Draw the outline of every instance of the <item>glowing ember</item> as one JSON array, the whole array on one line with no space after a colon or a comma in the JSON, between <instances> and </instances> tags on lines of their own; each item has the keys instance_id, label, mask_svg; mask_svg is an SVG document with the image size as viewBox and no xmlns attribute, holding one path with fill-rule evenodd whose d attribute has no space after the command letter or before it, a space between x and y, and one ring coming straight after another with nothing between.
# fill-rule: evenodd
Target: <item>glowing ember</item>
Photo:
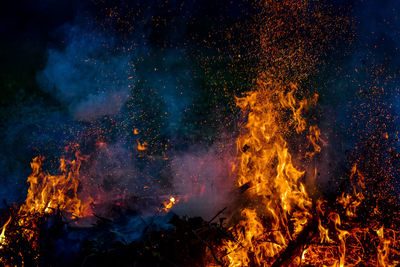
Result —
<instances>
[{"instance_id":1,"label":"glowing ember","mask_svg":"<svg viewBox=\"0 0 400 267\"><path fill-rule=\"evenodd\" d=\"M137 148L139 151L143 151L147 149L147 144L148 146L147 142L143 142L143 143L138 142L138 144Z\"/></svg>"},{"instance_id":2,"label":"glowing ember","mask_svg":"<svg viewBox=\"0 0 400 267\"><path fill-rule=\"evenodd\" d=\"M351 170L350 178L352 185L352 192L347 194L343 194L337 198L338 210L333 211L328 209L326 201L318 201L317 209L318 213L318 223L319 237L314 239L303 251L302 255L301 262L305 264L312 264L330 266L354 266L364 262L368 262L369 266L396 266L399 262L392 257L398 255L397 250L400 244L396 237L400 233L392 229L386 229L382 226L374 228L381 223L377 221L368 222L371 224L364 226L360 225L354 221L357 216L357 210L365 198L362 192L365 188L364 177L357 169L356 163ZM365 246L368 246L374 253L366 251Z\"/></svg>"},{"instance_id":3,"label":"glowing ember","mask_svg":"<svg viewBox=\"0 0 400 267\"><path fill-rule=\"evenodd\" d=\"M163 211L168 212L178 201L179 203L179 198L174 198L176 197L171 196L167 202L166 200L163 204L163 206L162 210L165 210Z\"/></svg>"},{"instance_id":4,"label":"glowing ember","mask_svg":"<svg viewBox=\"0 0 400 267\"><path fill-rule=\"evenodd\" d=\"M97 144L100 149L102 147L107 143L99 141Z\"/></svg>"}]
</instances>

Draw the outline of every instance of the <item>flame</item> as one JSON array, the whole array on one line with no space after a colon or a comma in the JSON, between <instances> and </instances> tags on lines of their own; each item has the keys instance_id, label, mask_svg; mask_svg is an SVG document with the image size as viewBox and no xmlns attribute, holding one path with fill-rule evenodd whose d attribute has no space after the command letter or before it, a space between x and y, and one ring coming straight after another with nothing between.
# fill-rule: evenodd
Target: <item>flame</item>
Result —
<instances>
[{"instance_id":1,"label":"flame","mask_svg":"<svg viewBox=\"0 0 400 267\"><path fill-rule=\"evenodd\" d=\"M399 256L397 250L400 245L399 241L396 237L400 233L392 229L385 230L384 226L380 226L377 230L371 231L375 224L381 224L376 221L369 222L371 226L362 227L354 221L358 216L357 213L359 207L365 198L363 191L365 188L365 178L357 168L357 163L352 166L350 175L351 187L351 193L344 193L337 198L338 210L327 212L322 208L322 204L327 201L317 201L318 220L319 240L317 239L304 250L301 259L303 263L321 266L355 266L361 263L368 263L368 266L395 266L400 262L393 258L393 254ZM376 255L365 249L375 250Z\"/></svg>"},{"instance_id":2,"label":"flame","mask_svg":"<svg viewBox=\"0 0 400 267\"><path fill-rule=\"evenodd\" d=\"M78 218L90 215L90 209L89 204L83 204L77 195L79 180L79 171L82 159L79 153L76 153L76 160L68 161L63 158L60 161L60 175L53 175L43 172L41 168L44 157L39 156L34 158L31 165L33 171L27 180L30 185L25 203L20 207L19 214L41 214L50 213L56 210L60 210L68 214L73 218L79 217Z\"/></svg>"},{"instance_id":3,"label":"flame","mask_svg":"<svg viewBox=\"0 0 400 267\"><path fill-rule=\"evenodd\" d=\"M238 180L238 186L250 185L248 192L250 200L254 200L254 208L245 208L241 211L239 223L230 229L235 237L235 241L228 240L223 247L226 252L226 263L230 266L246 266L255 264L259 266L269 265L273 260L304 227L311 216L311 209L312 203L301 180L305 173L294 166L288 146L285 140L283 126L293 125L298 132L302 132L307 128L301 114L310 104L315 103L317 96L310 100L296 101L293 94L297 88L295 84L290 85L290 91L286 94L282 93L283 88L269 80L259 79L258 84L258 90L249 93L242 98L237 99L238 106L244 110L248 110L248 121L245 127L245 133L238 138L237 144L239 157L237 166ZM283 122L283 115L286 109L293 115L288 123Z\"/></svg>"},{"instance_id":4,"label":"flame","mask_svg":"<svg viewBox=\"0 0 400 267\"><path fill-rule=\"evenodd\" d=\"M168 212L178 201L179 203L179 198L175 198L174 196L171 196L168 201L163 202L163 206L162 210L165 210L163 211Z\"/></svg>"},{"instance_id":5,"label":"flame","mask_svg":"<svg viewBox=\"0 0 400 267\"><path fill-rule=\"evenodd\" d=\"M2 230L0 236L0 248L5 245L7 244L5 234L6 229L8 225L11 221L12 217L10 216L6 223L3 225Z\"/></svg>"},{"instance_id":6,"label":"flame","mask_svg":"<svg viewBox=\"0 0 400 267\"><path fill-rule=\"evenodd\" d=\"M288 47L285 30L292 31L291 25L285 23L280 13L287 12L290 16L300 14L307 5L307 1L285 1L281 2L267 1L261 1L268 15L265 29L261 29L260 38L261 46L264 51L266 68L261 68L256 81L255 89L236 99L236 104L247 116L247 122L237 140L237 150L238 156L234 171L238 174L237 186L241 187L247 184L249 188L246 192L246 203L231 216L229 229L233 236L233 240L225 240L219 251L226 266L270 266L292 240L293 241L309 222L312 217L312 201L307 192L304 183L304 172L293 163L292 158L286 138L294 132L309 140L312 146L312 151L306 151L305 156L310 157L321 151L321 144L320 132L317 126L308 126L303 114L312 106L316 104L319 96L315 94L310 98L298 99L301 89L297 82L314 63L314 59L306 53L302 42L296 40L293 47Z\"/></svg>"},{"instance_id":7,"label":"flame","mask_svg":"<svg viewBox=\"0 0 400 267\"><path fill-rule=\"evenodd\" d=\"M78 198L79 172L83 158L78 151L75 155L76 159L69 161L64 158L60 159L59 174L52 175L43 171L42 166L44 159L42 156L35 157L31 163L32 173L26 181L30 184L25 202L20 207L15 217L10 217L3 227L0 237L0 245L7 245L6 239L7 233L6 229L10 222L14 221L13 225L15 224L18 229L22 229L22 234L31 244L33 249L37 248L38 228L38 219L42 216L59 211L63 213L64 218L72 219L85 217L92 215L90 202L84 203Z\"/></svg>"},{"instance_id":8,"label":"flame","mask_svg":"<svg viewBox=\"0 0 400 267\"><path fill-rule=\"evenodd\" d=\"M379 240L379 244L377 248L377 261L379 266L394 266L399 262L396 262L396 264L390 263L389 254L390 256L390 247L391 243L394 243L389 238L385 238L385 233L383 225L382 227L377 230L376 231Z\"/></svg>"},{"instance_id":9,"label":"flame","mask_svg":"<svg viewBox=\"0 0 400 267\"><path fill-rule=\"evenodd\" d=\"M285 136L292 129L301 134L308 129L307 137L314 150L304 154L308 158L321 151L321 133L317 126L307 127L305 120L300 115L310 105L316 103L317 96L309 100L297 101L294 97L297 86L291 84L288 89L267 79L259 78L257 90L237 99L237 105L248 113L248 121L237 141L238 161L234 166L238 176L238 187L248 185L246 204L240 210L240 214L232 214L230 231L234 238L225 240L219 250L224 264L228 266L270 266L312 219L317 220L317 233L292 263L316 266L355 266L364 262L376 266L395 266L400 262L393 257L398 254L400 243L396 237L400 232L390 228L386 230L382 225L371 232L373 225L381 225L378 221L371 222L368 227L354 221L358 218L358 210L366 198L364 192L366 188L364 176L355 163L350 172L350 190L339 195L334 204L318 199L314 209L311 199L308 195L302 180L304 173L293 164ZM283 118L288 109L292 116L288 119ZM369 244L368 250L375 250L375 255L367 250L365 244ZM379 211L375 208L374 212L379 215ZM281 92L289 89L288 93Z\"/></svg>"},{"instance_id":10,"label":"flame","mask_svg":"<svg viewBox=\"0 0 400 267\"><path fill-rule=\"evenodd\" d=\"M361 173L357 171L357 164L354 164L351 170L350 179L352 186L353 192L350 194L343 193L339 199L338 198L338 203L339 203L343 206L346 211L346 216L352 217L356 217L356 215L357 207L361 204L365 197L364 196L362 192L365 188L364 182L364 178ZM356 173L359 177L359 179L355 180Z\"/></svg>"},{"instance_id":11,"label":"flame","mask_svg":"<svg viewBox=\"0 0 400 267\"><path fill-rule=\"evenodd\" d=\"M323 41L323 32L307 27L301 14L307 13L310 1L291 1L261 1L267 16L261 20L265 25L261 25L259 37L262 53L262 62L256 81L255 89L236 99L237 106L247 115L247 121L237 140L237 159L234 170L237 175L237 186L247 188L241 204L235 207L228 221L229 229L232 237L225 239L217 251L224 266L269 266L275 263L289 245L296 241L306 226L314 227L307 241L289 264L299 266L303 265L316 266L354 266L365 263L372 266L394 266L399 263L393 257L399 250L400 243L397 239L399 232L392 229L385 231L379 222L375 221L368 225L362 224L358 214L361 206L365 200L365 178L355 164L350 173L350 190L342 193L333 201L316 200L314 205L306 190L303 177L305 172L293 163L290 148L294 147L297 156L306 163L316 154L321 152L324 141L321 137L321 132L316 125L308 125L305 115L308 109L318 101L318 94L301 100L298 96L304 96L304 89L299 86L314 68L318 59L314 57L312 49L304 44ZM304 137L308 142L289 146L287 141L296 134L300 138ZM315 32L315 39L306 39L295 33L303 31ZM316 178L317 168L313 168Z\"/></svg>"}]
</instances>

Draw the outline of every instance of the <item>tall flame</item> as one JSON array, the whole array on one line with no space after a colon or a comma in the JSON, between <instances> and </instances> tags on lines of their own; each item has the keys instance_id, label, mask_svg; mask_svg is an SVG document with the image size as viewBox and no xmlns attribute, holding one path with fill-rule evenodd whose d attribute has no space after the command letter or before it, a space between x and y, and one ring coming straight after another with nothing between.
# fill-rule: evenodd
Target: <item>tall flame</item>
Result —
<instances>
[{"instance_id":1,"label":"tall flame","mask_svg":"<svg viewBox=\"0 0 400 267\"><path fill-rule=\"evenodd\" d=\"M261 62L255 90L236 100L237 104L247 116L247 122L237 141L238 158L235 170L238 176L238 186L248 188L242 202L232 213L229 223L233 238L226 239L218 250L222 262L228 266L268 266L279 263L278 259L287 252L290 245L302 243L297 239L305 231L312 231L309 240L300 247L301 251L289 262L296 265L327 266L352 266L365 262L374 266L392 266L398 263L392 256L400 245L397 239L398 231L383 228L377 220L367 227L355 221L359 208L365 197L362 193L365 189L364 178L355 165L350 173L351 190L338 196L335 204L316 199L316 206L307 193L303 181L304 172L293 164L287 141L297 134L307 138L312 151L304 151L305 144L298 144L296 153L304 155L305 162L321 150L322 139L320 129L314 125L308 125L303 115L309 107L317 103L318 95L298 101L298 97L305 92L295 83L302 83L317 66L319 50L329 37L322 29L330 23L328 17L316 12L310 14L311 1L306 0L296 1L260 1L265 11L262 15L259 36L261 51ZM334 23L326 29L335 28ZM367 249L364 243L369 244Z\"/></svg>"},{"instance_id":2,"label":"tall flame","mask_svg":"<svg viewBox=\"0 0 400 267\"><path fill-rule=\"evenodd\" d=\"M301 30L313 32L313 38L322 38L321 32L309 27L307 20L309 1L260 1L263 9L259 37L261 50L261 66L258 76L255 90L247 93L244 97L238 98L236 103L247 116L247 122L237 141L238 158L235 170L238 176L238 186L248 186L246 203L239 210L238 214L234 213L230 221L233 240L226 240L220 251L225 264L231 266L267 266L272 264L289 243L297 237L312 217L312 200L307 194L303 179L305 172L294 165L286 138L294 133L306 135L312 147L303 153L309 158L321 150L320 132L317 126L308 126L303 114L311 105L315 105L318 99L318 94L298 101L301 90L297 83L304 79L315 65L317 58L310 53L309 40L303 42L304 36L300 35Z\"/></svg>"},{"instance_id":3,"label":"tall flame","mask_svg":"<svg viewBox=\"0 0 400 267\"><path fill-rule=\"evenodd\" d=\"M311 216L311 210L312 202L306 191L301 179L304 173L294 166L285 137L285 126L294 127L298 133L306 130L306 125L301 113L311 104L316 102L317 96L310 100L296 101L294 94L298 87L291 83L289 88L282 87L278 84L266 79L259 79L257 90L249 93L242 98L237 99L238 106L243 110L248 111L248 120L244 132L238 139L237 144L239 157L237 166L238 186L251 185L247 192L250 204L242 210L238 224L231 228L236 240L227 240L224 248L226 252L227 264L231 266L245 266L252 265L263 266L273 262L273 260L303 228ZM293 117L288 121L284 121L284 114L289 110Z\"/></svg>"},{"instance_id":4,"label":"tall flame","mask_svg":"<svg viewBox=\"0 0 400 267\"><path fill-rule=\"evenodd\" d=\"M366 262L372 266L395 266L400 263L395 256L400 257L398 236L400 232L391 228L386 228L378 221L372 221L367 225L361 225L358 216L359 207L366 198L363 193L366 188L364 176L355 163L350 172L350 190L339 195L334 204L318 199L314 209L312 200L308 195L302 180L304 172L298 169L293 163L285 137L291 132L301 133L308 129L307 137L314 150L304 154L309 157L321 151L321 144L320 132L317 126L308 127L302 115L303 111L316 102L318 96L300 101L293 98L298 88L294 83L286 87L260 76L256 91L249 92L244 97L236 99L238 106L248 114L248 121L237 141L238 155L238 162L235 168L238 176L238 187L248 186L246 202L239 207L239 212L233 214L230 222L233 226L229 229L234 237L225 241L219 250L223 262L228 266L271 266L308 223L315 219L318 223L314 232L319 233L313 236L310 242L305 243L301 253L291 263L318 266L354 266ZM288 111L291 115L289 119L286 117ZM379 212L376 207L374 212Z\"/></svg>"}]
</instances>

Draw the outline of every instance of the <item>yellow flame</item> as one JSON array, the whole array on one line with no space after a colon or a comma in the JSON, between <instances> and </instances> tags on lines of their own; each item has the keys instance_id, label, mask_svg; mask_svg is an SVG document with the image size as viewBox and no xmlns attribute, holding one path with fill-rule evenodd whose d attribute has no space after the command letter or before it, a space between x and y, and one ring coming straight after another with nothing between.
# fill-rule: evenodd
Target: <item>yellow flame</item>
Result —
<instances>
[{"instance_id":1,"label":"yellow flame","mask_svg":"<svg viewBox=\"0 0 400 267\"><path fill-rule=\"evenodd\" d=\"M382 226L375 230L375 236L369 226L365 227L359 227L358 224L353 222L357 215L358 208L364 199L363 190L365 187L364 177L357 168L357 164L354 164L351 170L350 179L352 188L352 192L348 193L344 193L337 198L338 210L342 205L342 215L335 211L330 211L327 215L321 206L327 201L317 201L319 240L320 245L315 243L310 245L303 251L302 258L302 262L309 264L320 266L358 266L363 263L369 266L396 266L400 262L389 256L397 254L391 247L399 247L400 243L397 237L399 233L392 229L387 230ZM363 242L368 242L369 246L373 245L376 252L375 258L371 251L366 251ZM371 224L379 224L379 222L371 222ZM375 209L375 213L379 212Z\"/></svg>"},{"instance_id":2,"label":"yellow flame","mask_svg":"<svg viewBox=\"0 0 400 267\"><path fill-rule=\"evenodd\" d=\"M258 90L237 99L238 107L248 111L248 120L243 134L238 138L237 144L239 156L236 170L238 174L238 186L250 184L248 192L250 198L256 201L256 209L247 208L243 209L240 215L241 219L236 226L231 228L236 240L225 242L225 248L228 266L247 266L253 262L260 266L266 265L287 246L288 242L294 238L303 228L311 216L310 212L312 203L306 192L305 187L300 180L304 173L293 165L291 156L285 139L283 125L288 126L283 122L282 115L288 109L293 115L289 123L294 125L298 132L306 130L305 122L300 113L317 100L305 100L297 102L294 96L295 85L291 85L291 91L286 94L282 93L283 88L278 85L260 78L258 82Z\"/></svg>"},{"instance_id":3,"label":"yellow flame","mask_svg":"<svg viewBox=\"0 0 400 267\"><path fill-rule=\"evenodd\" d=\"M179 203L179 198L174 198L176 197L171 196L167 202L166 200L163 204L163 206L162 210L165 210L163 211L168 212L178 201Z\"/></svg>"},{"instance_id":4,"label":"yellow flame","mask_svg":"<svg viewBox=\"0 0 400 267\"><path fill-rule=\"evenodd\" d=\"M27 180L30 185L25 203L20 207L19 214L37 214L50 213L56 210L60 210L71 215L73 217L82 217L90 215L90 208L88 204L83 205L77 195L79 180L79 171L81 164L81 158L78 152L76 155L76 159L68 162L64 158L60 159L60 175L53 175L43 172L41 168L44 157L39 156L34 158L31 165L33 171Z\"/></svg>"},{"instance_id":5,"label":"yellow flame","mask_svg":"<svg viewBox=\"0 0 400 267\"><path fill-rule=\"evenodd\" d=\"M59 175L54 175L48 174L42 170L42 165L44 158L41 156L35 157L31 163L32 173L27 180L30 185L28 191L26 199L24 203L20 208L17 215L17 225L23 230L23 234L35 249L37 245L37 219L40 215L49 214L58 210L62 212L66 218L79 218L91 215L91 211L90 202L82 203L77 194L79 182L79 170L83 159L78 151L75 155L77 159L70 161L60 158ZM3 227L0 237L0 244L6 244L6 226L11 222L11 217Z\"/></svg>"},{"instance_id":6,"label":"yellow flame","mask_svg":"<svg viewBox=\"0 0 400 267\"><path fill-rule=\"evenodd\" d=\"M6 229L8 225L11 221L12 217L10 216L6 223L3 225L2 230L0 236L0 248L5 245L7 244L5 234Z\"/></svg>"},{"instance_id":7,"label":"yellow flame","mask_svg":"<svg viewBox=\"0 0 400 267\"><path fill-rule=\"evenodd\" d=\"M310 106L316 104L319 95L315 95L308 99L298 99L304 92L297 83L301 84L315 66L318 59L313 55L314 51L307 44L319 44L321 40L325 40L317 28L307 27L301 14L308 14L311 1L260 1L266 10L261 21L259 37L262 57L262 62L256 81L256 89L237 99L236 104L247 116L247 122L237 140L238 157L233 171L238 175L237 187L246 186L244 201L232 214L228 222L233 238L226 240L218 251L225 266L269 266L298 235L311 218L317 222L317 233L291 264L317 266L360 266L366 258L368 266L391 266L398 263L390 257L391 246L399 247L400 243L396 238L399 232L392 231L390 235L381 228L371 235L371 227L365 227L354 221L365 198L363 192L365 188L364 177L354 164L350 176L351 190L342 194L332 203L323 208L324 201L318 200L315 209L303 183L304 172L293 163L287 139L295 134L306 135L309 144L300 144L296 152L296 156L305 155L305 161L321 151L324 143L319 128L314 125L307 125L304 114ZM377 255L373 258L362 243L380 244L375 247ZM314 32L316 40L309 36L304 39L300 32ZM316 21L325 16L317 13L313 17ZM316 167L313 176L318 176ZM307 151L299 151L305 147Z\"/></svg>"}]
</instances>

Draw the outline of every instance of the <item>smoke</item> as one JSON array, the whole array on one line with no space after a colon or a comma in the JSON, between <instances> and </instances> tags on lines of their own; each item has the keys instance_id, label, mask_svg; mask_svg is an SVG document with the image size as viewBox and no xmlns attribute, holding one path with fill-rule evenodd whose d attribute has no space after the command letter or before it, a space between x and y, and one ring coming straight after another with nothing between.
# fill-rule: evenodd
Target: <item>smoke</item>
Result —
<instances>
[{"instance_id":1,"label":"smoke","mask_svg":"<svg viewBox=\"0 0 400 267\"><path fill-rule=\"evenodd\" d=\"M35 156L42 155L46 156L46 165L57 170L58 160L62 155L64 147L74 140L81 132L83 126L71 120L66 113L52 107L46 107L43 103L39 102L28 106L20 106L13 114L8 125L6 130L2 133L3 137L0 143L1 151L0 162L1 192L0 196L9 203L17 201L22 201L26 195L27 184L26 180L31 172L30 163Z\"/></svg>"},{"instance_id":2,"label":"smoke","mask_svg":"<svg viewBox=\"0 0 400 267\"><path fill-rule=\"evenodd\" d=\"M192 5L164 4L133 3L104 8L99 6L108 6L106 1L97 7L82 6L75 16L61 26L49 29L50 40L45 40L43 60L33 71L36 95L16 108L17 112L7 121L1 145L1 181L3 185L0 192L8 202L23 201L26 195L26 179L30 173L29 162L37 155L45 155L44 172L57 173L59 158L64 156L64 147L72 143L79 144L79 148L87 160L82 163L79 195L85 199L93 198L96 213L105 216L111 211L109 203L122 204L139 211L156 210L163 201L176 194L184 196L180 202L180 214L202 215L210 217L218 209L222 208L230 197L232 150L228 145L213 145L235 114L231 113L231 107L226 107L233 98L226 87L237 87L232 81L216 81L216 77L227 78L223 74L213 75L214 59L205 58L200 61L200 55L219 54L220 48L218 31L224 28L219 25L220 19L208 18L209 8L201 9ZM222 3L215 12L230 13ZM137 143L147 143L147 149L143 151L138 150ZM229 20L240 19L239 11L235 10L235 15L230 15ZM209 43L205 52L201 51L205 40ZM218 56L220 61L225 64L226 59ZM238 8L231 3L230 8Z\"/></svg>"},{"instance_id":3,"label":"smoke","mask_svg":"<svg viewBox=\"0 0 400 267\"><path fill-rule=\"evenodd\" d=\"M138 24L134 32L126 36L119 35L108 25L100 28L77 21L73 24L65 24L60 30L64 44L62 47L50 47L47 52L47 60L45 66L37 76L38 83L44 91L60 102L71 121L81 126L78 132L70 132L71 141L80 144L80 148L87 159L83 162L80 174L80 184L79 195L82 200L92 202L95 214L107 217L114 217L114 205L138 211L149 216L159 213L160 205L172 195L182 196L177 213L189 215L212 216L228 202L232 181L231 169L232 153L222 149L223 143L215 146L186 144L182 147L182 141L194 132L199 136L204 135L188 123L188 119L198 116L192 110L194 98L199 98L202 91L197 77L201 71L186 48L176 40L177 46L163 49L153 45L146 36L153 35ZM147 150L138 151L137 143L146 143ZM53 120L62 122L62 127L66 127L62 118ZM170 140L176 140L172 143L172 149L168 147ZM183 34L185 29L179 28L179 32ZM181 39L178 34L172 39ZM193 128L188 134L187 128Z\"/></svg>"},{"instance_id":4,"label":"smoke","mask_svg":"<svg viewBox=\"0 0 400 267\"><path fill-rule=\"evenodd\" d=\"M74 26L68 29L66 40L67 44L65 48L61 50L55 49L49 49L46 67L38 77L39 83L44 90L52 94L62 103L67 106L75 119L86 121L94 120L106 115L114 115L120 111L124 103L129 99L131 82L137 79L132 79L131 62L132 57L131 53L118 53L116 41L113 37L107 37L93 29L82 29L82 27Z\"/></svg>"},{"instance_id":5,"label":"smoke","mask_svg":"<svg viewBox=\"0 0 400 267\"><path fill-rule=\"evenodd\" d=\"M108 202L122 199L129 192L137 194L143 190L143 184L148 184L149 182L144 182L139 172L135 167L135 156L132 151L127 150L122 143L115 143L111 144L102 144L100 148L96 151L92 152L89 162L81 174L82 186L88 195L93 197L95 202Z\"/></svg>"},{"instance_id":6,"label":"smoke","mask_svg":"<svg viewBox=\"0 0 400 267\"><path fill-rule=\"evenodd\" d=\"M173 210L179 214L193 216L201 216L206 219L210 219L219 211L228 206L232 201L233 193L235 186L235 177L232 170L234 159L233 147L233 142L228 143L227 141L223 143L215 143L211 148L197 147L193 147L183 153L175 155L172 161L173 182L174 188L181 200Z\"/></svg>"}]
</instances>

